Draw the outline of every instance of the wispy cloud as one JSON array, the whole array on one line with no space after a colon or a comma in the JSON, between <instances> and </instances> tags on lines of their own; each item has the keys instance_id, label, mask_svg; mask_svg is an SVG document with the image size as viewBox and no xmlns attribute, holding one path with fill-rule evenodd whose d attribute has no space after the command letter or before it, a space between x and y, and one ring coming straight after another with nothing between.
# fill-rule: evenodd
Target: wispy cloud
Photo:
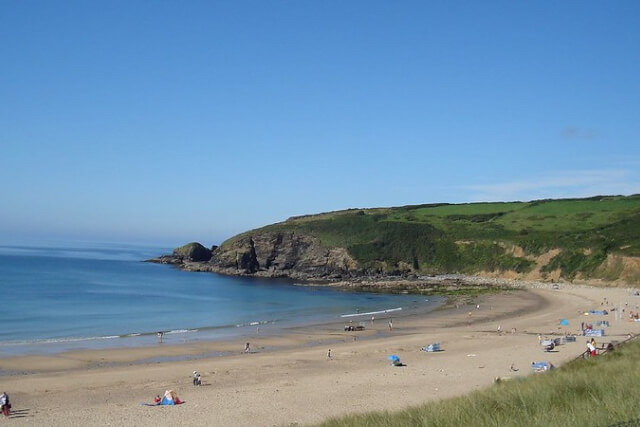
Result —
<instances>
[{"instance_id":1,"label":"wispy cloud","mask_svg":"<svg viewBox=\"0 0 640 427\"><path fill-rule=\"evenodd\" d=\"M597 139L602 135L598 130L592 129L588 129L580 128L572 126L568 126L561 130L560 134L563 138L568 139L592 140Z\"/></svg>"},{"instance_id":2,"label":"wispy cloud","mask_svg":"<svg viewBox=\"0 0 640 427\"><path fill-rule=\"evenodd\" d=\"M464 187L469 193L471 201L494 201L527 200L550 198L583 197L610 194L627 194L640 193L640 173L633 170L621 169L605 169L601 170L582 170L558 172L542 176L531 177L527 179L475 185Z\"/></svg>"}]
</instances>

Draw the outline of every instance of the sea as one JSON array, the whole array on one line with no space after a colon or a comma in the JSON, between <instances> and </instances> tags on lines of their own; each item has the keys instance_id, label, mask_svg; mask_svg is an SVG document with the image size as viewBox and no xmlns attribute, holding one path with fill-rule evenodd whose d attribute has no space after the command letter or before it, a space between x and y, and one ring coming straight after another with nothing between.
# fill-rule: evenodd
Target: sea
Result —
<instances>
[{"instance_id":1,"label":"sea","mask_svg":"<svg viewBox=\"0 0 640 427\"><path fill-rule=\"evenodd\" d=\"M288 328L344 321L348 323L403 315L413 312L428 312L444 304L444 298L401 294L350 292L329 287L301 285L289 280L234 277L208 273L184 272L172 266L143 262L150 258L171 252L172 248L126 244L81 242L38 246L0 245L0 356L59 353L70 350L133 347L157 345L157 333L162 331L164 344L187 343L202 340L219 340L261 333L274 334Z\"/></svg>"}]
</instances>

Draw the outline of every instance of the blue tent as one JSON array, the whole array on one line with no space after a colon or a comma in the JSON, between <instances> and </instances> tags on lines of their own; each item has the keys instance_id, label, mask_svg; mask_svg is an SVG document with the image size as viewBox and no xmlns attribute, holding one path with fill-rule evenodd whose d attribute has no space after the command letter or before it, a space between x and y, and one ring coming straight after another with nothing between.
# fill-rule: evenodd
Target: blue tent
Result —
<instances>
[{"instance_id":1,"label":"blue tent","mask_svg":"<svg viewBox=\"0 0 640 427\"><path fill-rule=\"evenodd\" d=\"M569 325L569 323L567 319L561 319L560 321L560 325L567 326Z\"/></svg>"},{"instance_id":2,"label":"blue tent","mask_svg":"<svg viewBox=\"0 0 640 427\"><path fill-rule=\"evenodd\" d=\"M393 362L398 362L400 360L398 356L396 355L391 355L387 356L387 359Z\"/></svg>"}]
</instances>

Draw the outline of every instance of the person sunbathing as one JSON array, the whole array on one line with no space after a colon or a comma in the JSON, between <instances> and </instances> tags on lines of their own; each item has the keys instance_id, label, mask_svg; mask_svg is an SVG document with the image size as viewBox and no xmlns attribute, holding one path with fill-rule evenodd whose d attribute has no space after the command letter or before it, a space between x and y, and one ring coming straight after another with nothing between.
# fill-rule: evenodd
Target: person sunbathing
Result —
<instances>
[{"instance_id":1,"label":"person sunbathing","mask_svg":"<svg viewBox=\"0 0 640 427\"><path fill-rule=\"evenodd\" d=\"M166 390L161 402L164 405L177 405L182 403L182 402L177 395L173 390Z\"/></svg>"}]
</instances>

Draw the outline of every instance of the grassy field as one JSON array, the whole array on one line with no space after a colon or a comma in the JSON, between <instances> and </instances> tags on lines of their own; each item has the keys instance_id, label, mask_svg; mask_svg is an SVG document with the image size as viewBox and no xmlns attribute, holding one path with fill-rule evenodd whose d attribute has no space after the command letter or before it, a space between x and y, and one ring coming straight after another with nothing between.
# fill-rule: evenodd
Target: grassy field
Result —
<instances>
[{"instance_id":1,"label":"grassy field","mask_svg":"<svg viewBox=\"0 0 640 427\"><path fill-rule=\"evenodd\" d=\"M610 268L606 270L600 267L608 255L640 256L640 195L628 196L601 196L583 199L547 200L526 202L418 205L392 208L356 209L298 217L251 232L292 231L314 235L324 247L344 247L357 260L361 269L368 273L400 274L410 272L422 274L455 273L475 273L481 271L513 271L524 274L534 268L534 257L553 249L559 249L560 253L541 270L542 275L557 270L566 279L597 277L614 280L622 269ZM516 254L515 248L522 249L523 253Z\"/></svg>"},{"instance_id":2,"label":"grassy field","mask_svg":"<svg viewBox=\"0 0 640 427\"><path fill-rule=\"evenodd\" d=\"M617 423L640 419L640 341L633 340L604 355L588 360L581 359L567 364L558 369L517 380L503 382L465 396L428 404L399 412L380 412L328 420L321 427L426 426L518 426L610 426Z\"/></svg>"}]
</instances>

